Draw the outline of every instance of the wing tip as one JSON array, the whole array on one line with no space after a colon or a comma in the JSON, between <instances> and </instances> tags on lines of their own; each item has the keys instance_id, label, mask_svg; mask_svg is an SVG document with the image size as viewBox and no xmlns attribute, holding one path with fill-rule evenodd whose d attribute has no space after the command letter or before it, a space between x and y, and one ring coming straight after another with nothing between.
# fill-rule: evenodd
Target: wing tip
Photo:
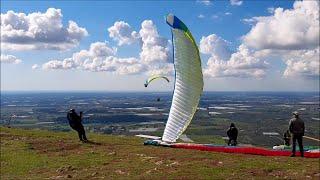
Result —
<instances>
[{"instance_id":1,"label":"wing tip","mask_svg":"<svg viewBox=\"0 0 320 180\"><path fill-rule=\"evenodd\" d=\"M170 13L166 16L166 23L170 26L175 29L179 29L187 32L188 30L187 26L177 17L174 14Z\"/></svg>"}]
</instances>

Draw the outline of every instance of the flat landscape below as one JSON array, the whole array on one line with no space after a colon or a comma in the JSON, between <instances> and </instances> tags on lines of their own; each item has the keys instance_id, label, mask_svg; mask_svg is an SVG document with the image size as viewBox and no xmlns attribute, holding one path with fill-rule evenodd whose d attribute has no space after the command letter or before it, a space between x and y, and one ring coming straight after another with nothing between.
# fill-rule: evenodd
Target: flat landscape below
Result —
<instances>
[{"instance_id":1,"label":"flat landscape below","mask_svg":"<svg viewBox=\"0 0 320 180\"><path fill-rule=\"evenodd\" d=\"M220 153L149 146L143 146L143 139L133 137L95 134L87 134L92 143L82 143L78 141L76 132L57 132L41 130L27 130L1 127L1 179L65 179L67 178L76 179L157 179L264 179L276 178L283 179L320 179L320 174L319 159L280 157L270 157L250 155Z\"/></svg>"}]
</instances>

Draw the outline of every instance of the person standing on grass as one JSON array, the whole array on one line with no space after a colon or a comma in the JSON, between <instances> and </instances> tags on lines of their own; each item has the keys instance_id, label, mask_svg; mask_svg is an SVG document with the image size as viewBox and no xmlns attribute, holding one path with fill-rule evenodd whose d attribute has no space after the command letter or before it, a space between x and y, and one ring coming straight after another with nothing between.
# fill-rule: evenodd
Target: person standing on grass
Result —
<instances>
[{"instance_id":1,"label":"person standing on grass","mask_svg":"<svg viewBox=\"0 0 320 180\"><path fill-rule=\"evenodd\" d=\"M67 115L67 118L69 122L70 127L78 132L78 134L80 141L84 142L88 142L88 140L86 136L84 128L82 124L82 120L83 114L81 111L79 116L75 111L75 109L70 109Z\"/></svg>"},{"instance_id":2,"label":"person standing on grass","mask_svg":"<svg viewBox=\"0 0 320 180\"><path fill-rule=\"evenodd\" d=\"M231 146L236 146L237 144L238 129L236 128L234 123L232 123L231 122L230 127L227 131L227 134L229 138L228 145Z\"/></svg>"},{"instance_id":3,"label":"person standing on grass","mask_svg":"<svg viewBox=\"0 0 320 180\"><path fill-rule=\"evenodd\" d=\"M300 153L301 153L301 157L305 156L304 155L303 145L303 141L302 140L304 135L305 129L305 125L303 120L299 117L299 113L296 111L294 112L293 113L294 117L290 120L289 126L289 130L292 135L292 152L291 157L293 157L295 156L296 148L296 141L298 141Z\"/></svg>"}]
</instances>

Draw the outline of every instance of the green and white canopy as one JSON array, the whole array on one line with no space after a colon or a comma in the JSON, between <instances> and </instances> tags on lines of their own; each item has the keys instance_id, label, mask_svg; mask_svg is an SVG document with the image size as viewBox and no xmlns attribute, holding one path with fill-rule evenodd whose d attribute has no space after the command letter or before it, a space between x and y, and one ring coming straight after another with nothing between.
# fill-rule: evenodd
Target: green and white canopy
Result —
<instances>
[{"instance_id":1,"label":"green and white canopy","mask_svg":"<svg viewBox=\"0 0 320 180\"><path fill-rule=\"evenodd\" d=\"M167 24L171 26L172 30L172 38L174 54L175 79L174 92L172 102L168 119L162 138L163 141L168 142L175 142L186 129L190 123L196 111L203 89L203 77L201 65L201 60L199 55L199 51L194 39L191 33L184 23L175 16L170 13L166 18Z\"/></svg>"}]
</instances>

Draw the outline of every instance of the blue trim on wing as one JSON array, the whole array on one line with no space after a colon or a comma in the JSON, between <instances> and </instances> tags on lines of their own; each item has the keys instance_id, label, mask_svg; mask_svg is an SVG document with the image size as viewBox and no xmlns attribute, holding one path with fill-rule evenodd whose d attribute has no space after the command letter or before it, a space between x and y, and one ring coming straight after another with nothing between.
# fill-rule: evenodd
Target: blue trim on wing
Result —
<instances>
[{"instance_id":1,"label":"blue trim on wing","mask_svg":"<svg viewBox=\"0 0 320 180\"><path fill-rule=\"evenodd\" d=\"M167 24L171 27L175 29L179 29L184 31L188 31L188 29L186 25L178 18L175 16L174 15L173 25L172 25L166 21Z\"/></svg>"}]
</instances>

